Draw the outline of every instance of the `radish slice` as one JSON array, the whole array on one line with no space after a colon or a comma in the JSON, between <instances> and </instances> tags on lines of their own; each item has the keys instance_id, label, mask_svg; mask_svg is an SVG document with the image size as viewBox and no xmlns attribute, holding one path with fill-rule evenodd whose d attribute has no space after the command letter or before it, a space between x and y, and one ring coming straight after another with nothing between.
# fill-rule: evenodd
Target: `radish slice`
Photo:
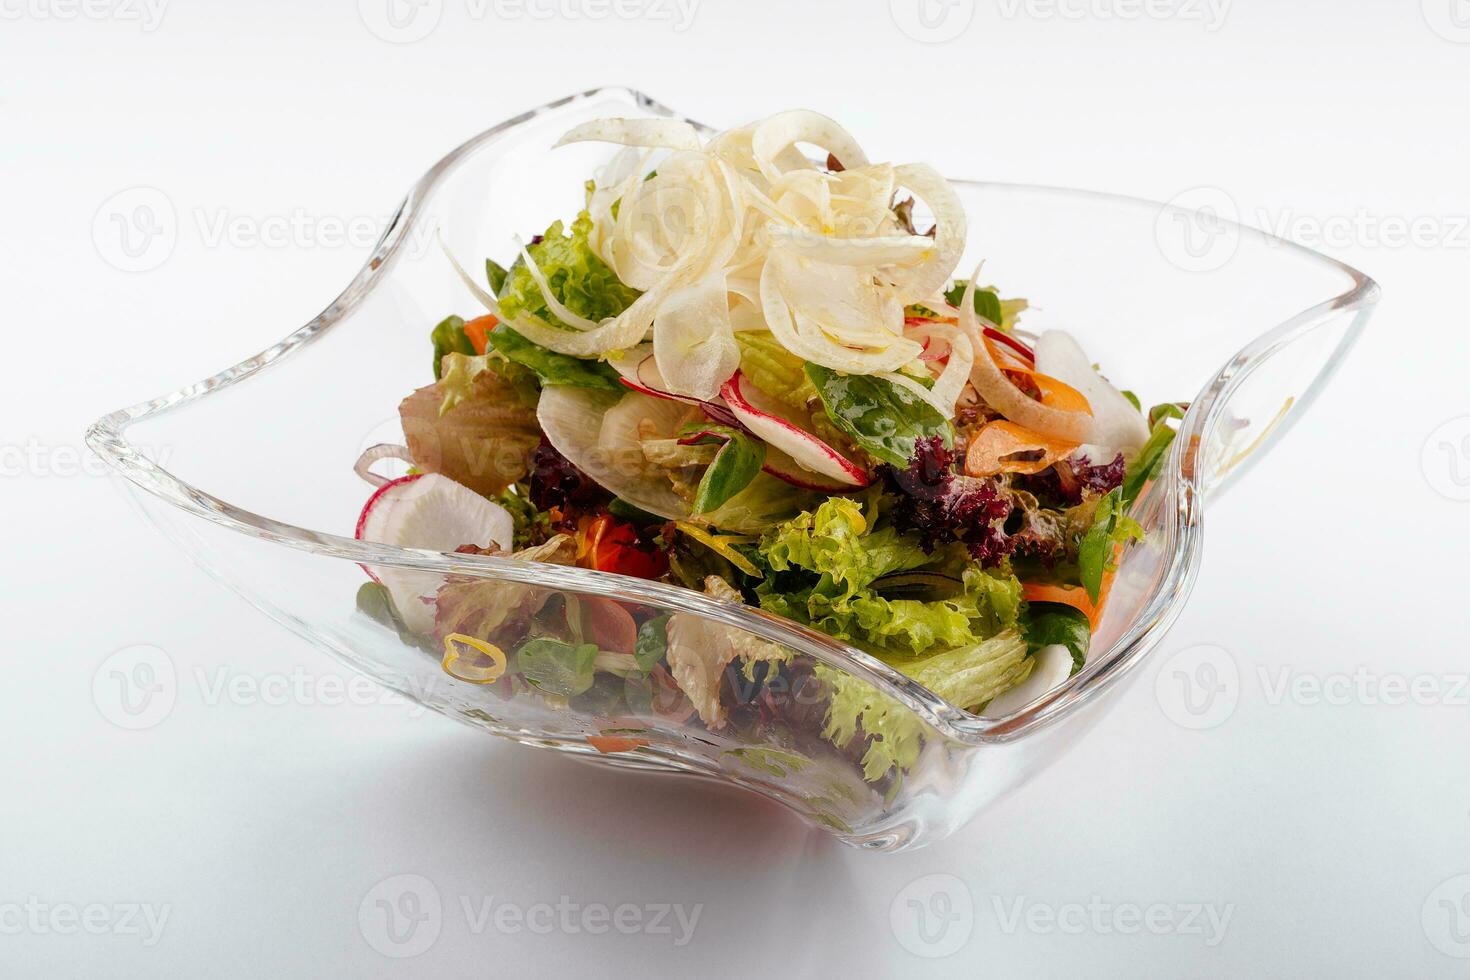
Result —
<instances>
[{"instance_id":1,"label":"radish slice","mask_svg":"<svg viewBox=\"0 0 1470 980\"><path fill-rule=\"evenodd\" d=\"M622 376L622 383L634 391L652 397L700 407L711 420L740 429L740 424L728 408L717 402L703 400L689 396L674 393L668 390L659 371L654 357L650 353L630 366L620 365L616 368Z\"/></svg>"},{"instance_id":2,"label":"radish slice","mask_svg":"<svg viewBox=\"0 0 1470 980\"><path fill-rule=\"evenodd\" d=\"M847 459L819 438L793 425L776 414L755 387L746 383L742 372L738 371L721 389L726 402L743 425L771 446L787 454L802 468L829 478L849 487L863 487L871 484L871 478L861 467Z\"/></svg>"},{"instance_id":3,"label":"radish slice","mask_svg":"<svg viewBox=\"0 0 1470 980\"><path fill-rule=\"evenodd\" d=\"M672 436L687 412L677 400L665 400L631 391L620 396L608 392L562 386L548 386L541 393L537 411L538 420L549 441L566 458L604 488L638 508L668 519L681 519L689 515L689 504L675 493L663 469L649 462L644 454L638 430L640 422L650 420L659 432Z\"/></svg>"},{"instance_id":4,"label":"radish slice","mask_svg":"<svg viewBox=\"0 0 1470 980\"><path fill-rule=\"evenodd\" d=\"M993 699L980 714L984 718L1004 717L1019 710L1038 698L1059 686L1070 677L1073 664L1072 654L1064 645L1050 645L1039 650L1035 655L1035 661L1031 672L1024 681Z\"/></svg>"},{"instance_id":5,"label":"radish slice","mask_svg":"<svg viewBox=\"0 0 1470 980\"><path fill-rule=\"evenodd\" d=\"M828 479L801 466L790 456L768 444L764 463L762 468L764 472L791 485L799 488L829 495L847 493L857 488L848 483Z\"/></svg>"},{"instance_id":6,"label":"radish slice","mask_svg":"<svg viewBox=\"0 0 1470 980\"><path fill-rule=\"evenodd\" d=\"M376 487L381 487L393 481L389 477L373 472L372 467L375 463L383 459L397 459L413 465L413 460L406 446L391 444L377 444L365 450L354 465L354 472L365 481Z\"/></svg>"},{"instance_id":7,"label":"radish slice","mask_svg":"<svg viewBox=\"0 0 1470 980\"><path fill-rule=\"evenodd\" d=\"M356 537L360 540L429 551L452 552L464 544L510 551L513 541L513 521L507 510L440 474L415 474L383 485L370 497L357 522ZM384 566L368 573L387 588L407 628L419 633L430 633L434 626L434 611L431 596L443 582L442 574L428 570Z\"/></svg>"},{"instance_id":8,"label":"radish slice","mask_svg":"<svg viewBox=\"0 0 1470 980\"><path fill-rule=\"evenodd\" d=\"M1096 448L1098 462L1111 461L1119 451L1130 457L1148 440L1149 430L1143 415L1117 389L1094 370L1092 363L1074 338L1064 331L1052 330L1042 334L1036 342L1036 360L1037 370L1075 388L1087 399L1093 414L1092 430L1086 441Z\"/></svg>"}]
</instances>

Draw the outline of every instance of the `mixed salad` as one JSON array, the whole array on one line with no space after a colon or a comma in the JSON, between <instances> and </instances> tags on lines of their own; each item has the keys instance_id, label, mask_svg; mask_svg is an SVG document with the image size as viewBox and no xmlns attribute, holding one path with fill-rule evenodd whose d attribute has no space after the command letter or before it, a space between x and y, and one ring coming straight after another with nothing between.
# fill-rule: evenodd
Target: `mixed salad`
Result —
<instances>
[{"instance_id":1,"label":"mixed salad","mask_svg":"<svg viewBox=\"0 0 1470 980\"><path fill-rule=\"evenodd\" d=\"M1162 466L1182 405L1141 410L1138 398L1111 385L1067 332L1026 333L1017 326L1029 304L957 271L968 223L954 189L929 165L871 163L851 135L828 117L798 109L705 139L687 123L660 119L604 119L575 127L557 145L595 140L623 147L585 186L585 206L472 272L445 254L485 314L447 317L432 328L432 380L400 404L406 446L373 447L358 468L378 488L360 515L358 537L392 544L578 566L675 584L781 615L868 652L964 710L1001 714L1015 709L1082 668L1122 550L1142 534L1129 509ZM716 734L746 725L780 729L792 740L821 739L852 757L870 782L893 778L913 762L916 741L904 718L852 677L792 658L785 648L697 617L500 581L381 567L359 595L360 606L434 653L453 677L493 686L499 694L621 719L651 709ZM646 744L616 727L593 744L617 752ZM390 481L372 468L385 455L406 460L409 474ZM774 699L775 688L809 695Z\"/></svg>"}]
</instances>

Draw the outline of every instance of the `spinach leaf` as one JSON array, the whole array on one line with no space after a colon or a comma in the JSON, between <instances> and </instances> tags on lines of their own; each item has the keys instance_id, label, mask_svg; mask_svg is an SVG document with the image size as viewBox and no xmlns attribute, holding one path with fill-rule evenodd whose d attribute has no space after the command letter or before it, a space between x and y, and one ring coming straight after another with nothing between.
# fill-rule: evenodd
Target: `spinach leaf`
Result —
<instances>
[{"instance_id":1,"label":"spinach leaf","mask_svg":"<svg viewBox=\"0 0 1470 980\"><path fill-rule=\"evenodd\" d=\"M1091 627L1088 618L1080 611L1072 607L1053 603L1031 603L1028 609L1028 615L1022 619L1021 625L1029 650L1033 654L1044 647L1058 644L1067 647L1072 656L1073 664L1072 674L1077 673L1084 665L1091 638Z\"/></svg>"},{"instance_id":2,"label":"spinach leaf","mask_svg":"<svg viewBox=\"0 0 1470 980\"><path fill-rule=\"evenodd\" d=\"M751 484L761 471L766 455L766 445L741 431L728 427L706 427L711 439L725 440L700 480L691 508L692 514L703 514L717 509Z\"/></svg>"},{"instance_id":3,"label":"spinach leaf","mask_svg":"<svg viewBox=\"0 0 1470 980\"><path fill-rule=\"evenodd\" d=\"M603 362L581 359L548 350L527 339L510 327L500 324L486 336L495 351L510 361L528 368L536 374L543 384L607 390L621 392L625 390L615 369Z\"/></svg>"},{"instance_id":4,"label":"spinach leaf","mask_svg":"<svg viewBox=\"0 0 1470 980\"><path fill-rule=\"evenodd\" d=\"M474 356L477 352L464 331L465 322L461 317L452 315L443 320L433 328L431 335L434 348L433 374L436 381L442 377L442 359L451 352Z\"/></svg>"},{"instance_id":5,"label":"spinach leaf","mask_svg":"<svg viewBox=\"0 0 1470 980\"><path fill-rule=\"evenodd\" d=\"M592 686L594 678L594 664L598 649L595 644L572 645L550 637L540 637L526 642L515 652L518 670L527 682L544 693L566 697L571 697L585 692Z\"/></svg>"},{"instance_id":6,"label":"spinach leaf","mask_svg":"<svg viewBox=\"0 0 1470 980\"><path fill-rule=\"evenodd\" d=\"M641 671L646 675L665 656L668 647L667 626L670 616L665 614L646 621L639 627L633 654Z\"/></svg>"},{"instance_id":7,"label":"spinach leaf","mask_svg":"<svg viewBox=\"0 0 1470 980\"><path fill-rule=\"evenodd\" d=\"M1003 310L999 296L994 290L977 287L974 296L973 305L975 313L998 327L1002 325L1004 317ZM955 284L945 295L946 301L952 306L958 308L963 299L968 282L964 280L958 280Z\"/></svg>"},{"instance_id":8,"label":"spinach leaf","mask_svg":"<svg viewBox=\"0 0 1470 980\"><path fill-rule=\"evenodd\" d=\"M900 468L906 467L914 454L916 440L939 435L947 448L953 446L953 431L949 422L934 408L909 390L878 377L843 374L809 362L804 369L817 390L827 414L835 425L872 456Z\"/></svg>"}]
</instances>

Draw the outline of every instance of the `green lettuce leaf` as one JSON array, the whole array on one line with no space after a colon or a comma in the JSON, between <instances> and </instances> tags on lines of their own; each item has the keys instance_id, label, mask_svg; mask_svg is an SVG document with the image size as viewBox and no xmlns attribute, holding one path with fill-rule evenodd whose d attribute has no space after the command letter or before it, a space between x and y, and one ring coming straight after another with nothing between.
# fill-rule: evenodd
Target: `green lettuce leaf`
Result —
<instances>
[{"instance_id":1,"label":"green lettuce leaf","mask_svg":"<svg viewBox=\"0 0 1470 980\"><path fill-rule=\"evenodd\" d=\"M574 221L568 235L561 221L554 222L537 243L528 246L527 250L561 303L577 315L596 321L621 314L641 293L621 283L615 274L595 253L588 240L592 227L590 215L583 210ZM524 313L530 313L554 325L572 329L551 314L538 286L522 259L518 258L511 267L498 293L498 300L504 319L512 319Z\"/></svg>"},{"instance_id":2,"label":"green lettuce leaf","mask_svg":"<svg viewBox=\"0 0 1470 980\"><path fill-rule=\"evenodd\" d=\"M895 770L899 773L907 771L917 760L922 747L925 729L921 721L906 707L881 693L870 683L819 664L814 673L829 689L831 700L822 735L839 748L846 748L861 732L871 740L861 761L865 778L871 782L876 782Z\"/></svg>"},{"instance_id":3,"label":"green lettuce leaf","mask_svg":"<svg viewBox=\"0 0 1470 980\"><path fill-rule=\"evenodd\" d=\"M551 351L529 340L505 324L500 324L487 334L487 339L497 354L534 372L542 384L601 389L621 392L625 390L615 369L603 362L578 358Z\"/></svg>"},{"instance_id":4,"label":"green lettuce leaf","mask_svg":"<svg viewBox=\"0 0 1470 980\"><path fill-rule=\"evenodd\" d=\"M898 669L939 696L964 709L975 710L1028 677L1034 663L1018 629L1008 629L974 645L946 651L915 661L897 664Z\"/></svg>"},{"instance_id":5,"label":"green lettuce leaf","mask_svg":"<svg viewBox=\"0 0 1470 980\"><path fill-rule=\"evenodd\" d=\"M975 312L991 322L1004 331L1009 332L1013 329L1021 313L1030 307L1026 299L1001 299L996 286L982 287L977 285L973 304ZM945 294L946 301L958 309L968 284L968 280L955 280L955 284Z\"/></svg>"},{"instance_id":6,"label":"green lettuce leaf","mask_svg":"<svg viewBox=\"0 0 1470 980\"><path fill-rule=\"evenodd\" d=\"M804 369L805 362L788 351L770 333L757 331L742 331L735 334L740 351L740 370L755 387L790 409L804 412L816 392Z\"/></svg>"},{"instance_id":7,"label":"green lettuce leaf","mask_svg":"<svg viewBox=\"0 0 1470 980\"><path fill-rule=\"evenodd\" d=\"M435 326L431 334L434 350L433 376L437 382L442 376L442 363L445 356L451 353L473 356L477 353L464 330L465 321L460 317L451 315Z\"/></svg>"},{"instance_id":8,"label":"green lettuce leaf","mask_svg":"<svg viewBox=\"0 0 1470 980\"><path fill-rule=\"evenodd\" d=\"M667 626L670 616L665 614L653 618L643 623L638 629L633 654L640 669L646 675L664 657L668 649Z\"/></svg>"},{"instance_id":9,"label":"green lettuce leaf","mask_svg":"<svg viewBox=\"0 0 1470 980\"><path fill-rule=\"evenodd\" d=\"M971 645L1015 623L1019 613L1021 588L1014 576L1003 570L965 569L960 590L953 596L932 600L889 598L875 592L872 584L887 574L924 568L949 568L956 563L953 554L927 554L914 536L901 534L889 525L870 532L861 508L849 498L833 498L771 531L761 540L760 555L775 575L756 587L757 598L763 608L814 627L886 658L909 658L935 649Z\"/></svg>"},{"instance_id":10,"label":"green lettuce leaf","mask_svg":"<svg viewBox=\"0 0 1470 980\"><path fill-rule=\"evenodd\" d=\"M914 454L916 440L939 435L946 447L952 447L954 434L949 421L934 408L911 391L884 379L870 376L846 375L809 362L804 368L820 397L826 413L834 424L870 455L899 468L905 468Z\"/></svg>"},{"instance_id":11,"label":"green lettuce leaf","mask_svg":"<svg viewBox=\"0 0 1470 980\"><path fill-rule=\"evenodd\" d=\"M571 697L584 693L592 687L595 670L594 665L598 650L595 644L571 644L549 637L540 637L526 642L515 652L517 668L523 678L534 687L545 693L563 697Z\"/></svg>"}]
</instances>

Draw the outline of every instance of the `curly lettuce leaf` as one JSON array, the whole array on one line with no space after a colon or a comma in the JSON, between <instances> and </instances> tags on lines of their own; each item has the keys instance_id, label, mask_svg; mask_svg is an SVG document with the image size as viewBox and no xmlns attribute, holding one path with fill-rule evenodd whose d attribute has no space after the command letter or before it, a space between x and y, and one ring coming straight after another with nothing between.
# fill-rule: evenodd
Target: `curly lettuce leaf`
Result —
<instances>
[{"instance_id":1,"label":"curly lettuce leaf","mask_svg":"<svg viewBox=\"0 0 1470 980\"><path fill-rule=\"evenodd\" d=\"M623 284L591 247L588 239L594 224L585 209L575 219L568 234L561 221L554 222L540 239L526 248L560 302L577 315L596 321L619 315L636 300L640 292ZM528 312L553 325L574 329L551 314L539 287L522 259L518 258L508 271L497 296L503 317L509 320Z\"/></svg>"},{"instance_id":2,"label":"curly lettuce leaf","mask_svg":"<svg viewBox=\"0 0 1470 980\"><path fill-rule=\"evenodd\" d=\"M755 590L762 608L806 624L890 659L910 658L936 649L969 646L1014 624L1020 610L1021 586L1007 570L966 568L956 595L932 600L885 597L872 587L883 576L904 571L952 567L954 555L926 553L917 538L888 526L869 532L867 519L854 500L833 498L768 533L761 542L760 555L775 574Z\"/></svg>"},{"instance_id":3,"label":"curly lettuce leaf","mask_svg":"<svg viewBox=\"0 0 1470 980\"><path fill-rule=\"evenodd\" d=\"M866 780L876 782L895 770L899 773L906 771L917 761L923 742L924 726L908 708L880 693L872 684L819 664L814 673L829 688L831 700L822 735L839 748L846 748L861 733L871 739L861 761Z\"/></svg>"},{"instance_id":4,"label":"curly lettuce leaf","mask_svg":"<svg viewBox=\"0 0 1470 980\"><path fill-rule=\"evenodd\" d=\"M898 669L939 696L964 709L975 710L1022 681L1029 675L1034 662L1019 631L1013 628L973 645L950 650L915 661L897 664Z\"/></svg>"}]
</instances>

